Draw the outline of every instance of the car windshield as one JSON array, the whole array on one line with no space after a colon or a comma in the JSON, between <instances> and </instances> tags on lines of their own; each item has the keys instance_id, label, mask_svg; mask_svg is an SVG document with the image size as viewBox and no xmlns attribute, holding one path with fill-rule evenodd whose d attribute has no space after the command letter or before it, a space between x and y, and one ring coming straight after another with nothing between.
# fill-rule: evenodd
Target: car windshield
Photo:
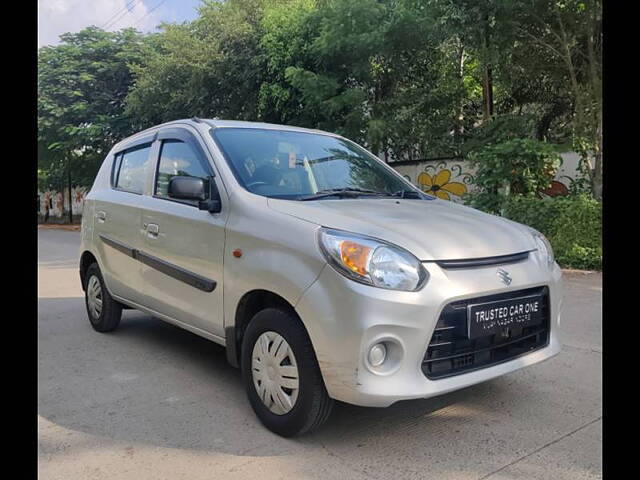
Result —
<instances>
[{"instance_id":1,"label":"car windshield","mask_svg":"<svg viewBox=\"0 0 640 480\"><path fill-rule=\"evenodd\" d=\"M398 175L392 172L371 155L353 142L327 135L301 132L254 128L221 127L212 130L212 135L223 152L237 179L243 187L253 193L269 197L299 200L347 196L352 197L381 197L410 191L415 194L415 188Z\"/></svg>"}]
</instances>

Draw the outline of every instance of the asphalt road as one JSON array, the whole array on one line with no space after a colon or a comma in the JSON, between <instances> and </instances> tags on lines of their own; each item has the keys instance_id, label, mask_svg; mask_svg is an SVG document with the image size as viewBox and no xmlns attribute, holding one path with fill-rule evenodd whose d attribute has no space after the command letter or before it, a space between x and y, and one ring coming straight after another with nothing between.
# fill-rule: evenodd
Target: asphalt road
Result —
<instances>
[{"instance_id":1,"label":"asphalt road","mask_svg":"<svg viewBox=\"0 0 640 480\"><path fill-rule=\"evenodd\" d=\"M315 434L286 440L264 429L249 408L238 371L227 364L222 347L135 310L125 311L120 328L111 334L94 333L87 319L77 270L78 232L39 229L38 401L39 479L239 479L407 479L589 479L602 477L602 364L601 274L566 274L566 305L561 324L565 349L555 358L507 376L433 399L402 402L381 410L338 404L327 424Z\"/></svg>"}]
</instances>

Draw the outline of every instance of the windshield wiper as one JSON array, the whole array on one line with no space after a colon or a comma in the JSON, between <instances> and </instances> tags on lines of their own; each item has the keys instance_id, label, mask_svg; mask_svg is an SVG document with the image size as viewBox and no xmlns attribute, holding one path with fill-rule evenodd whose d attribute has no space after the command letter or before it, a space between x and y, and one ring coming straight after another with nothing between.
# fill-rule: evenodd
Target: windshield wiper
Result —
<instances>
[{"instance_id":1,"label":"windshield wiper","mask_svg":"<svg viewBox=\"0 0 640 480\"><path fill-rule=\"evenodd\" d=\"M401 190L397 191L392 194L391 195L395 197L399 197L403 199L407 198L408 199L422 199L423 197L418 191L406 189L405 190Z\"/></svg>"},{"instance_id":2,"label":"windshield wiper","mask_svg":"<svg viewBox=\"0 0 640 480\"><path fill-rule=\"evenodd\" d=\"M314 194L298 199L301 201L315 200L328 197L335 196L342 198L356 198L363 195L388 196L391 195L387 192L380 192L373 190L354 188L336 188L332 189L322 190Z\"/></svg>"}]
</instances>

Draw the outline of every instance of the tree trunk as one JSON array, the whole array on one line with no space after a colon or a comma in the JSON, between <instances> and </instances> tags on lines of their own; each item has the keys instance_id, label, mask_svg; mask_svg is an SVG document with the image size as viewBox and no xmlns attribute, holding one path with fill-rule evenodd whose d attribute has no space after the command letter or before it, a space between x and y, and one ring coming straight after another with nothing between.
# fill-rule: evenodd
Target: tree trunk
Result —
<instances>
[{"instance_id":1,"label":"tree trunk","mask_svg":"<svg viewBox=\"0 0 640 480\"><path fill-rule=\"evenodd\" d=\"M484 54L483 89L483 117L486 122L491 119L494 113L493 90L493 82L492 69L490 64L491 60L489 55L491 42L490 21L489 15L485 14L483 18L484 26Z\"/></svg>"},{"instance_id":2,"label":"tree trunk","mask_svg":"<svg viewBox=\"0 0 640 480\"><path fill-rule=\"evenodd\" d=\"M598 200L602 200L602 189L603 177L602 164L603 154L602 147L603 143L602 134L602 124L598 125L596 134L597 136L596 145L594 155L594 171L592 177L592 190L594 197Z\"/></svg>"},{"instance_id":3,"label":"tree trunk","mask_svg":"<svg viewBox=\"0 0 640 480\"><path fill-rule=\"evenodd\" d=\"M73 224L72 200L72 185L71 162L71 157L69 157L68 160L68 190L69 212L69 224Z\"/></svg>"},{"instance_id":4,"label":"tree trunk","mask_svg":"<svg viewBox=\"0 0 640 480\"><path fill-rule=\"evenodd\" d=\"M464 95L458 107L458 114L456 120L454 134L457 138L461 138L464 134ZM459 50L458 67L458 75L460 84L464 89L464 72L465 54L464 45L461 45Z\"/></svg>"},{"instance_id":5,"label":"tree trunk","mask_svg":"<svg viewBox=\"0 0 640 480\"><path fill-rule=\"evenodd\" d=\"M493 88L492 70L490 66L486 65L484 70L483 83L483 117L485 121L491 119L494 113Z\"/></svg>"},{"instance_id":6,"label":"tree trunk","mask_svg":"<svg viewBox=\"0 0 640 480\"><path fill-rule=\"evenodd\" d=\"M552 122L558 117L566 110L566 106L558 102L554 102L551 107L551 108L544 112L536 126L536 138L541 141L546 141Z\"/></svg>"},{"instance_id":7,"label":"tree trunk","mask_svg":"<svg viewBox=\"0 0 640 480\"><path fill-rule=\"evenodd\" d=\"M592 27L591 33L587 39L587 48L588 54L591 89L593 97L595 123L594 154L594 173L592 179L592 191L595 198L602 201L602 174L603 144L602 115L602 97L601 66L600 55L596 53L597 45L600 45L601 26L599 14L601 7L598 1L591 19Z\"/></svg>"}]
</instances>

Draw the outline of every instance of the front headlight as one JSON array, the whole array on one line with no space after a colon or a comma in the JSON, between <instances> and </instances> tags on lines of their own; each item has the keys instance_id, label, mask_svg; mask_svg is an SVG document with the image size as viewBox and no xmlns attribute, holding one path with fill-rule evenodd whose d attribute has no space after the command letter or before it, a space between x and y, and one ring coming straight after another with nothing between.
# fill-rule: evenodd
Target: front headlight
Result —
<instances>
[{"instance_id":1,"label":"front headlight","mask_svg":"<svg viewBox=\"0 0 640 480\"><path fill-rule=\"evenodd\" d=\"M409 252L395 245L376 239L343 231L321 228L319 232L319 241L320 249L329 263L340 273L358 282L386 289L409 291L415 291L421 288L428 278L428 274L419 260Z\"/></svg>"},{"instance_id":2,"label":"front headlight","mask_svg":"<svg viewBox=\"0 0 640 480\"><path fill-rule=\"evenodd\" d=\"M555 260L553 250L550 243L545 236L541 233L533 229L530 229L537 246L537 249L541 258L548 268L552 270Z\"/></svg>"}]
</instances>

